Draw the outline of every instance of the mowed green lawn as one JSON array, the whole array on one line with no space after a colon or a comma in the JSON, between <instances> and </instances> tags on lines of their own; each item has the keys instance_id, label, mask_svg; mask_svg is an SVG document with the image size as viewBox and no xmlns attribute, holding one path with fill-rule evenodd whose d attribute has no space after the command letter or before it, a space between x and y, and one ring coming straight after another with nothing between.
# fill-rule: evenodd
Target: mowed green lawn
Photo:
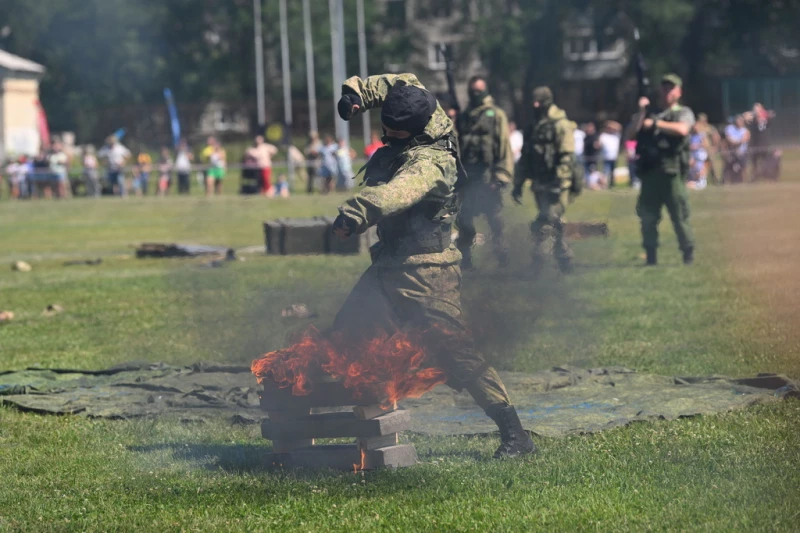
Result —
<instances>
[{"instance_id":1,"label":"mowed green lawn","mask_svg":"<svg viewBox=\"0 0 800 533\"><path fill-rule=\"evenodd\" d=\"M536 440L542 453L519 461L491 461L497 437L405 437L416 445L422 464L408 470L359 473L264 471L258 458L270 449L255 427L232 427L223 421L189 426L176 420L101 421L72 417L43 417L0 407L0 531L97 530L163 531L178 530L348 531L575 530L796 530L800 519L800 401L791 400L735 413L637 425L600 434ZM241 363L284 344L287 334L305 327L310 321L280 318L281 308L303 302L319 314L315 325L325 327L368 262L366 257L271 257L250 253L220 269L207 269L194 260L136 260L131 246L144 241L177 241L243 247L262 243L261 221L269 218L331 214L344 196L271 200L228 196L207 201L199 198L73 200L60 202L0 203L0 265L26 259L35 269L27 274L0 268L0 308L15 312L16 320L0 327L0 371L34 365L97 368L135 359L181 364L205 359ZM786 242L800 223L792 198L800 194L800 184L785 183L733 189L714 189L691 195L698 246L696 265L683 268L668 220L662 222L661 266L643 269L632 191L586 194L569 210L569 220L608 220L612 237L576 242L577 271L566 279L550 271L538 280L529 276L525 222L533 215L530 196L525 207L507 206L514 261L508 270L497 271L485 246L478 255L479 272L465 275L465 307L481 347L498 368L534 372L560 363L581 366L622 365L665 375L746 375L774 371L800 378L800 341L796 313L798 253ZM64 260L104 257L101 266L63 266ZM40 313L51 302L64 306L64 313L47 318Z\"/></svg>"}]
</instances>

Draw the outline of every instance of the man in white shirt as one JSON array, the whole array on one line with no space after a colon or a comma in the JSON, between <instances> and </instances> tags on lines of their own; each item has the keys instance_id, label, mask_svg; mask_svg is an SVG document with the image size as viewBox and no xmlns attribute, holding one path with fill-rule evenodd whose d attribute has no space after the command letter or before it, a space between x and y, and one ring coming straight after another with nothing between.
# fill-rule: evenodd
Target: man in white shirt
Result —
<instances>
[{"instance_id":1,"label":"man in white shirt","mask_svg":"<svg viewBox=\"0 0 800 533\"><path fill-rule=\"evenodd\" d=\"M575 128L573 133L575 142L575 154L577 162L582 166L584 165L584 158L583 158L585 138L586 138L586 133L583 128L583 126Z\"/></svg>"},{"instance_id":2,"label":"man in white shirt","mask_svg":"<svg viewBox=\"0 0 800 533\"><path fill-rule=\"evenodd\" d=\"M115 193L122 197L126 196L126 190L124 176L124 166L131 156L131 152L122 144L117 137L112 135L109 138L106 145L100 154L108 160L108 179L110 184L113 188Z\"/></svg>"},{"instance_id":3,"label":"man in white shirt","mask_svg":"<svg viewBox=\"0 0 800 533\"><path fill-rule=\"evenodd\" d=\"M509 122L509 139L514 163L517 163L521 156L524 139L523 133L517 129L515 122Z\"/></svg>"},{"instance_id":4,"label":"man in white shirt","mask_svg":"<svg viewBox=\"0 0 800 533\"><path fill-rule=\"evenodd\" d=\"M600 146L604 164L604 173L607 179L609 188L613 188L614 184L614 172L619 154L621 137L621 126L617 123L613 121L609 121L604 128L598 139Z\"/></svg>"}]
</instances>

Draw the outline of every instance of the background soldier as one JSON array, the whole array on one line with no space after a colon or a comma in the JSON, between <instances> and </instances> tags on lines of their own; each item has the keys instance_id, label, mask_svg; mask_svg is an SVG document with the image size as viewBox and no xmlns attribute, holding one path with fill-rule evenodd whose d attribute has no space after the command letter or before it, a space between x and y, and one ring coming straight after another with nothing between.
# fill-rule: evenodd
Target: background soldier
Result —
<instances>
[{"instance_id":1,"label":"background soldier","mask_svg":"<svg viewBox=\"0 0 800 533\"><path fill-rule=\"evenodd\" d=\"M495 105L493 99L489 94L486 81L480 77L472 77L468 86L470 99L468 108L458 115L457 126L461 155L467 174L467 181L460 190L461 208L457 223L459 232L457 245L463 256L462 268L472 269L472 248L476 234L474 219L481 215L486 215L492 234L493 249L501 266L508 265L508 254L503 233L503 224L500 214L502 207L502 191L511 180L514 162L509 139L508 121L504 111Z\"/></svg>"},{"instance_id":2,"label":"background soldier","mask_svg":"<svg viewBox=\"0 0 800 533\"><path fill-rule=\"evenodd\" d=\"M345 82L338 107L339 115L347 121L360 111L379 108L387 145L376 152L366 165L364 189L342 205L333 230L341 239L377 224L380 241L371 251L373 262L354 288L334 322L334 330L346 336L373 338L382 331L391 334L400 329L424 333L429 362L445 371L450 385L458 389L465 388L499 427L502 441L494 457L515 456L536 451L533 442L524 430L502 382L494 369L477 353L462 316L460 297L461 286L460 253L450 242L451 223L456 211L454 188L458 175L458 155L452 123L431 93L424 89L415 76L405 74L350 78Z\"/></svg>"},{"instance_id":3,"label":"background soldier","mask_svg":"<svg viewBox=\"0 0 800 533\"><path fill-rule=\"evenodd\" d=\"M584 178L576 163L574 141L575 122L568 120L565 112L554 104L552 91L547 87L538 87L533 92L534 122L526 131L522 156L516 169L512 196L517 203L521 203L522 188L526 180L530 178L539 216L530 224L534 245L534 268L540 269L546 256L554 255L560 270L566 273L572 271L572 252L563 234L562 216L571 197L580 193Z\"/></svg>"},{"instance_id":4,"label":"background soldier","mask_svg":"<svg viewBox=\"0 0 800 533\"><path fill-rule=\"evenodd\" d=\"M657 265L658 229L662 207L666 206L676 234L685 264L692 264L694 255L694 242L689 220L688 196L684 181L688 172L689 152L689 138L695 119L691 109L679 103L682 93L682 81L676 74L668 74L662 78L660 89L661 111L649 116L646 111L651 102L646 96L639 99L640 112L636 120L637 144L639 172L642 184L637 206L637 213L640 219L643 242L647 257L647 265Z\"/></svg>"}]
</instances>

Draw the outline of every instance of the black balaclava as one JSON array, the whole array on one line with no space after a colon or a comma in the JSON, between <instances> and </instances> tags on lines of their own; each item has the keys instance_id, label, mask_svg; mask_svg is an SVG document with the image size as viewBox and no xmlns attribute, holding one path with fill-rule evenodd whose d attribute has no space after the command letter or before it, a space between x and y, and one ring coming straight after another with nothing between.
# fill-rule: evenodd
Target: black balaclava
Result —
<instances>
[{"instance_id":1,"label":"black balaclava","mask_svg":"<svg viewBox=\"0 0 800 533\"><path fill-rule=\"evenodd\" d=\"M489 94L488 88L486 89L480 90L470 87L468 91L469 97L470 107L477 107L482 105L484 100Z\"/></svg>"},{"instance_id":2,"label":"black balaclava","mask_svg":"<svg viewBox=\"0 0 800 533\"><path fill-rule=\"evenodd\" d=\"M412 134L405 139L384 136L382 140L387 144L394 146L402 146L409 143L413 138L423 133L437 106L437 102L435 96L427 90L411 85L396 86L388 93L381 110L381 120L384 125L394 130L408 132Z\"/></svg>"}]
</instances>

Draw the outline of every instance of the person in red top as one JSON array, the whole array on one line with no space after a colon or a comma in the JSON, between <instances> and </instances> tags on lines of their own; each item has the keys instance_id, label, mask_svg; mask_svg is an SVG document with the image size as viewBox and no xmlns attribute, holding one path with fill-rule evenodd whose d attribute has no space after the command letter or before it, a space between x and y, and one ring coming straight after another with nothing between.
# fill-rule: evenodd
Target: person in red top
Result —
<instances>
[{"instance_id":1,"label":"person in red top","mask_svg":"<svg viewBox=\"0 0 800 533\"><path fill-rule=\"evenodd\" d=\"M376 151L384 146L384 143L380 139L379 135L374 131L371 136L371 143L365 147L364 151L365 157L369 160Z\"/></svg>"}]
</instances>

